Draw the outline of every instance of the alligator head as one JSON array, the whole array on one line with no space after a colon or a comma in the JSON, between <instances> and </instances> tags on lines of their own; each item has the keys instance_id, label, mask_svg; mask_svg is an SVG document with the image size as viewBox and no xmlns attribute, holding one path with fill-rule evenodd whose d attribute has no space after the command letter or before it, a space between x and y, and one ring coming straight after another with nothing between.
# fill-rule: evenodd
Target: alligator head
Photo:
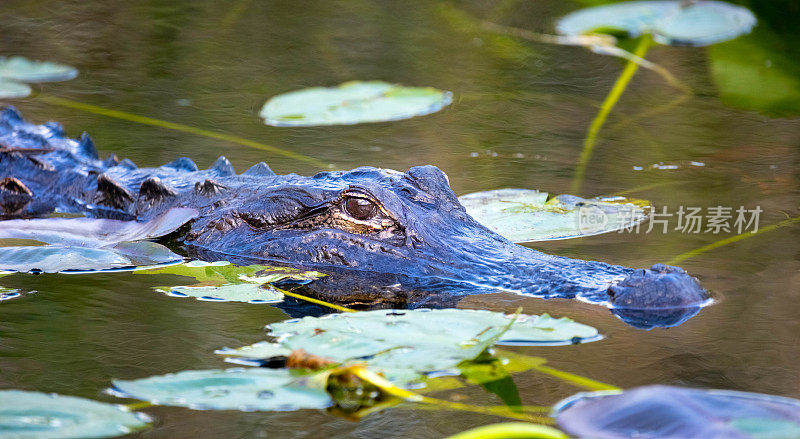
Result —
<instances>
[{"instance_id":1,"label":"alligator head","mask_svg":"<svg viewBox=\"0 0 800 439\"><path fill-rule=\"evenodd\" d=\"M446 175L435 166L419 166L403 172L364 167L347 172L323 172L312 177L288 176L260 178L249 183L246 174L226 182L230 187L215 197L225 205L209 212L193 224L187 243L225 254L318 267L338 267L374 273L390 273L416 279L442 279L469 286L498 289L542 297L578 298L592 302L612 303L618 301L626 308L652 308L698 305L709 298L696 280L680 269L658 265L646 270L638 270L601 263L548 255L513 243L480 224L467 214L451 189Z\"/></svg>"}]
</instances>

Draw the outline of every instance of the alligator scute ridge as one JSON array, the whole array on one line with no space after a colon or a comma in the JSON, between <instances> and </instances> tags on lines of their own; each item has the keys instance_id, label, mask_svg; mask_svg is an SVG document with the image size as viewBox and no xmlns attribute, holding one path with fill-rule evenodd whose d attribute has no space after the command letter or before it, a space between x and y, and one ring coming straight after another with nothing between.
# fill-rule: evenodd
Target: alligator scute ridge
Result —
<instances>
[{"instance_id":1,"label":"alligator scute ridge","mask_svg":"<svg viewBox=\"0 0 800 439\"><path fill-rule=\"evenodd\" d=\"M293 174L277 175L262 161L239 175L224 156L204 171L188 158L180 158L156 168L140 168L128 159L119 160L115 155L101 161L94 144L85 132L78 141L67 138L61 125L51 122L41 125L28 124L14 108L6 107L0 114L0 214L5 218L38 217L55 212L77 213L90 217L145 221L173 207L192 207L200 213L178 238L193 257L266 260L325 269L342 269L357 276L367 273L413 279L422 289L442 283L459 285L461 290L498 289L547 298L577 298L588 302L610 304L617 308L646 309L698 307L708 302L708 294L695 279L679 268L657 264L648 269L636 269L545 254L513 243L473 220L459 203L444 173L434 166L415 166L404 172L369 167L319 173L309 177ZM327 294L347 298L349 293L344 288Z\"/></svg>"}]
</instances>

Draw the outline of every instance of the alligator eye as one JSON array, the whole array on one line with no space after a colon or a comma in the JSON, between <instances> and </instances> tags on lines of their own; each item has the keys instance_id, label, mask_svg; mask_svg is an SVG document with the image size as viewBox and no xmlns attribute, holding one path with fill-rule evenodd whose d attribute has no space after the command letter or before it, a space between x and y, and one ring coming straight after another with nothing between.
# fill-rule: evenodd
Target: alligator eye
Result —
<instances>
[{"instance_id":1,"label":"alligator eye","mask_svg":"<svg viewBox=\"0 0 800 439\"><path fill-rule=\"evenodd\" d=\"M369 220L375 216L378 210L376 204L364 198L353 197L349 197L345 200L344 207L349 215L358 220L363 221Z\"/></svg>"}]
</instances>

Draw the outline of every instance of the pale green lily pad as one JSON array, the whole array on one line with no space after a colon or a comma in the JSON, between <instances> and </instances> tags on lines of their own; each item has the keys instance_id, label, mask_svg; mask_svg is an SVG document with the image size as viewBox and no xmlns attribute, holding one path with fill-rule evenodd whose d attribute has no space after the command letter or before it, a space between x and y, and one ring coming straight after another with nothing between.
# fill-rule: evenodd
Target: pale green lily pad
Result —
<instances>
[{"instance_id":1,"label":"pale green lily pad","mask_svg":"<svg viewBox=\"0 0 800 439\"><path fill-rule=\"evenodd\" d=\"M191 286L159 287L158 289L173 297L193 297L205 301L228 302L267 303L278 303L283 301L284 295L280 292L271 288L263 288L260 284L252 283L244 283L242 284L228 284L220 286Z\"/></svg>"},{"instance_id":2,"label":"pale green lily pad","mask_svg":"<svg viewBox=\"0 0 800 439\"><path fill-rule=\"evenodd\" d=\"M0 78L0 99L10 99L21 98L29 96L32 91L30 86L12 81Z\"/></svg>"},{"instance_id":3,"label":"pale green lily pad","mask_svg":"<svg viewBox=\"0 0 800 439\"><path fill-rule=\"evenodd\" d=\"M405 119L437 112L452 102L452 93L429 87L406 87L379 81L350 81L335 87L316 87L290 92L273 97L266 102L260 113L266 124L274 126L300 126L345 125L369 122L379 122Z\"/></svg>"},{"instance_id":4,"label":"pale green lily pad","mask_svg":"<svg viewBox=\"0 0 800 439\"><path fill-rule=\"evenodd\" d=\"M315 271L304 271L287 267L274 267L257 265L243 266L238 266L225 261L210 262L196 261L191 261L183 264L157 268L140 272L144 274L168 274L192 277L197 281L199 285L183 286L163 286L154 288L173 297L193 297L203 301L262 303L277 303L282 301L284 296L281 292L269 285L280 281L289 280L299 283L305 283L326 275Z\"/></svg>"},{"instance_id":5,"label":"pale green lily pad","mask_svg":"<svg viewBox=\"0 0 800 439\"><path fill-rule=\"evenodd\" d=\"M516 321L501 313L479 310L444 309L440 310L381 310L329 315L322 317L307 317L268 325L269 335L277 338L275 343L263 342L237 349L221 349L217 354L244 359L243 364L253 364L248 361L286 355L297 349L338 362L365 361L370 369L382 372L393 382L401 384L420 379L426 373L453 371L462 361L473 359L493 344L534 345L564 344L600 339L597 330L566 318L555 319L547 315L537 316L519 316Z\"/></svg>"},{"instance_id":6,"label":"pale green lily pad","mask_svg":"<svg viewBox=\"0 0 800 439\"><path fill-rule=\"evenodd\" d=\"M161 405L187 407L200 410L280 411L303 409L320 409L332 405L331 397L322 389L312 388L296 382L297 376L286 369L233 368L224 370L205 370L187 371L131 381L113 380L113 392L119 396L138 399Z\"/></svg>"},{"instance_id":7,"label":"pale green lily pad","mask_svg":"<svg viewBox=\"0 0 800 439\"><path fill-rule=\"evenodd\" d=\"M719 1L701 1L688 5L681 1L674 1L631 1L582 9L567 15L557 22L557 32L566 35L579 35L597 32L621 32L636 37L646 34L651 34L656 42L667 45L680 45L705 46L729 40L750 32L757 22L752 12L743 7Z\"/></svg>"},{"instance_id":8,"label":"pale green lily pad","mask_svg":"<svg viewBox=\"0 0 800 439\"><path fill-rule=\"evenodd\" d=\"M647 219L651 209L647 201L617 197L601 197L590 199L585 199L569 195L559 195L548 200L548 193L534 190L520 189L500 189L469 194L458 197L461 203L475 220L515 243L564 239L601 234L631 228Z\"/></svg>"},{"instance_id":9,"label":"pale green lily pad","mask_svg":"<svg viewBox=\"0 0 800 439\"><path fill-rule=\"evenodd\" d=\"M13 56L11 57L0 57L0 78L23 82L48 82L69 80L74 78L78 75L78 70L70 66L65 65L52 62L40 61L32 61L20 56Z\"/></svg>"},{"instance_id":10,"label":"pale green lily pad","mask_svg":"<svg viewBox=\"0 0 800 439\"><path fill-rule=\"evenodd\" d=\"M0 395L0 436L4 438L26 438L30 439L47 438L101 438L125 435L149 427L150 419L143 414L128 411L119 406L76 397L15 390L1 390Z\"/></svg>"},{"instance_id":11,"label":"pale green lily pad","mask_svg":"<svg viewBox=\"0 0 800 439\"><path fill-rule=\"evenodd\" d=\"M99 248L93 248L59 245L33 246L12 246L0 247L0 270L17 272L52 273L74 274L99 271L118 270L132 270L156 265L180 262L183 258L162 245L147 241L139 242L122 242L109 247Z\"/></svg>"}]
</instances>

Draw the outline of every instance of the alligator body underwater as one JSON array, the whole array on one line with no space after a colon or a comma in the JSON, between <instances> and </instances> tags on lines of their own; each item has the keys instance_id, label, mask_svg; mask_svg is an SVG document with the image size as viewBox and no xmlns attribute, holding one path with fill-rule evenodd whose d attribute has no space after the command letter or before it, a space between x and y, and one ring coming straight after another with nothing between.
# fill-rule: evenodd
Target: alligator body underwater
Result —
<instances>
[{"instance_id":1,"label":"alligator body underwater","mask_svg":"<svg viewBox=\"0 0 800 439\"><path fill-rule=\"evenodd\" d=\"M646 270L549 255L513 243L474 221L459 203L444 173L434 166L413 166L406 173L369 167L321 173L308 177L294 174L277 175L262 161L239 175L223 156L206 170L200 170L186 157L156 168L139 168L127 159L119 161L114 155L102 161L86 133L78 140L68 139L61 125L51 122L39 126L25 122L14 108L5 108L0 115L0 208L3 219L39 217L56 212L76 213L91 217L141 221L151 219L174 207L192 207L200 213L178 236L191 257L260 260L357 273L374 273L416 280L418 285L446 282L468 288L500 289L546 298L577 298L589 302L619 305L634 309L698 307L709 298L705 290L682 269L658 264ZM346 290L332 293L347 297Z\"/></svg>"}]
</instances>

